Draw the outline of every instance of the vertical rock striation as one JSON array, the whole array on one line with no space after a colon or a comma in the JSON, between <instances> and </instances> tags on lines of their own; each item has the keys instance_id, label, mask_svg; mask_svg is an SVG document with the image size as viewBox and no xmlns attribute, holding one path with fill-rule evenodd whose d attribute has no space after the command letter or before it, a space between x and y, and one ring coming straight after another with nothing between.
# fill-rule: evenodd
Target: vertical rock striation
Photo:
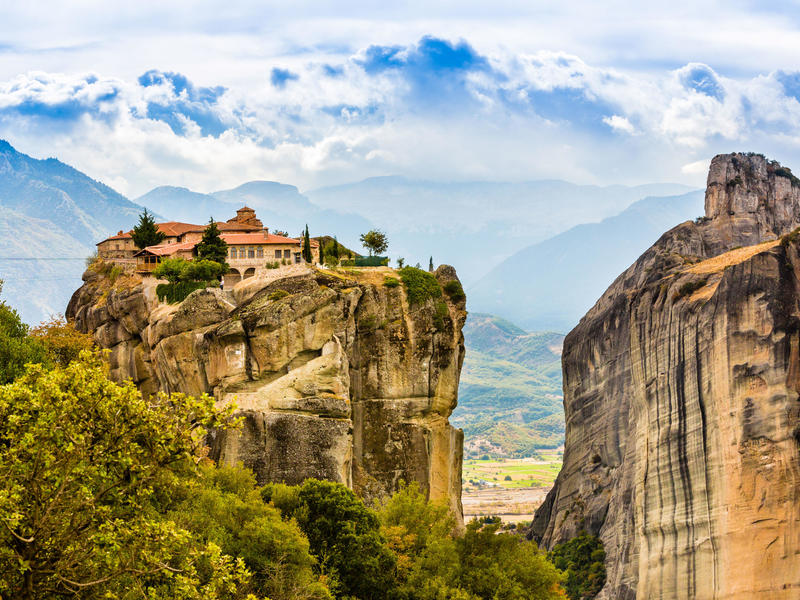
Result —
<instances>
[{"instance_id":1,"label":"vertical rock striation","mask_svg":"<svg viewBox=\"0 0 800 600\"><path fill-rule=\"evenodd\" d=\"M710 167L704 217L669 230L612 284L565 340L563 360L566 443L563 468L546 501L536 515L529 534L548 548L584 529L601 536L607 553L607 583L599 597L618 599L787 599L800 597L800 254L791 231L800 225L800 182L786 169L760 155L730 154L715 157Z\"/></svg>"},{"instance_id":2,"label":"vertical rock striation","mask_svg":"<svg viewBox=\"0 0 800 600\"><path fill-rule=\"evenodd\" d=\"M158 304L153 282L128 275L112 283L107 276L89 269L84 276L85 283L73 296L66 314L83 331L92 332L100 346L108 349L112 377L117 380L131 379L145 392L212 393L222 403L234 402L244 421L240 430L215 432L211 439L212 456L226 463L241 462L254 470L260 482L277 481L296 484L311 476L342 482L369 498L396 491L401 481L415 481L435 499L447 502L461 519L461 469L463 434L449 424L448 418L456 404L458 384L464 353L462 329L466 316L464 301L453 302L445 296L411 307L402 288L383 286L384 272L364 272L352 279L313 270L267 282L246 279L230 293L209 289L195 292L179 305ZM434 274L441 284L457 278L453 268L442 265Z\"/></svg>"}]
</instances>

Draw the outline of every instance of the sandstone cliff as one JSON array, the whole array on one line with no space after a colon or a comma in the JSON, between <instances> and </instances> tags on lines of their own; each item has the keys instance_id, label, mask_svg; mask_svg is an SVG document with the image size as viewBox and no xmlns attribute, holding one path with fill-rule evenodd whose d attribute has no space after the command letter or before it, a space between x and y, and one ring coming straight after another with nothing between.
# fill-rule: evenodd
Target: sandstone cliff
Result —
<instances>
[{"instance_id":1,"label":"sandstone cliff","mask_svg":"<svg viewBox=\"0 0 800 600\"><path fill-rule=\"evenodd\" d=\"M800 253L791 231L800 225L800 183L789 171L759 155L718 155L711 164L705 201L706 217L674 227L617 279L565 340L563 360L566 443L563 468L551 493L536 515L530 534L549 548L584 528L602 537L607 554L607 583L599 597L618 599L787 599L800 597Z\"/></svg>"},{"instance_id":2,"label":"sandstone cliff","mask_svg":"<svg viewBox=\"0 0 800 600\"><path fill-rule=\"evenodd\" d=\"M112 282L106 274L89 269L66 312L80 330L92 332L100 346L108 349L113 379L132 379L146 394L158 391L213 395L221 402L235 402L244 420L242 429L213 434L211 455L226 463L242 462L254 470L260 482L277 481L295 484L310 476L342 482L369 497L394 492L401 480L419 482L432 498L448 502L455 514L461 517L461 469L463 433L449 425L448 418L456 404L459 377L464 355L462 329L466 316L463 299L453 303L446 295L410 306L403 286L384 287L383 271L352 271L345 275L308 269L270 281L247 279L227 293L214 288L195 292L179 305L158 304L153 281L126 275ZM441 284L457 278L452 267L442 266L434 274Z\"/></svg>"}]
</instances>

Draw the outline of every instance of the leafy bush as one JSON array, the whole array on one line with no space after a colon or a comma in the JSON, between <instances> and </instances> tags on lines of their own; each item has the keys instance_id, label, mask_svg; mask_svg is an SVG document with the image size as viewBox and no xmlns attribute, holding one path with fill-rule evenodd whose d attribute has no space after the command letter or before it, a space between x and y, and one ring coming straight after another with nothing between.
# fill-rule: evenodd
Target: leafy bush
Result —
<instances>
[{"instance_id":1,"label":"leafy bush","mask_svg":"<svg viewBox=\"0 0 800 600\"><path fill-rule=\"evenodd\" d=\"M416 267L405 267L399 271L401 278L405 286L407 295L409 302L412 306L422 304L431 299L441 298L442 292L441 287L433 275Z\"/></svg>"},{"instance_id":2,"label":"leafy bush","mask_svg":"<svg viewBox=\"0 0 800 600\"><path fill-rule=\"evenodd\" d=\"M354 259L354 266L361 267L367 267L388 266L389 261L389 257L373 256L366 257L361 257Z\"/></svg>"},{"instance_id":3,"label":"leafy bush","mask_svg":"<svg viewBox=\"0 0 800 600\"><path fill-rule=\"evenodd\" d=\"M324 257L324 265L328 267L334 267L338 265L339 261L339 259L335 256L331 254L326 254Z\"/></svg>"},{"instance_id":4,"label":"leafy bush","mask_svg":"<svg viewBox=\"0 0 800 600\"><path fill-rule=\"evenodd\" d=\"M47 352L41 340L28 336L29 328L21 319L18 313L4 302L0 302L0 384L4 384L14 380L24 372L25 363L44 363L47 359ZM2 282L0 282L0 289L2 289Z\"/></svg>"},{"instance_id":5,"label":"leafy bush","mask_svg":"<svg viewBox=\"0 0 800 600\"><path fill-rule=\"evenodd\" d=\"M449 315L449 310L446 303L440 300L435 304L435 312L433 318L434 327L440 331L444 329L446 324L446 320Z\"/></svg>"},{"instance_id":6,"label":"leafy bush","mask_svg":"<svg viewBox=\"0 0 800 600\"><path fill-rule=\"evenodd\" d=\"M209 287L218 287L220 282L214 281L182 281L175 283L159 284L156 288L156 293L159 300L165 302L172 304L179 303L186 299L192 292Z\"/></svg>"},{"instance_id":7,"label":"leafy bush","mask_svg":"<svg viewBox=\"0 0 800 600\"><path fill-rule=\"evenodd\" d=\"M268 269L276 269L280 267L281 266L279 262L280 261L267 261L265 264L265 268Z\"/></svg>"},{"instance_id":8,"label":"leafy bush","mask_svg":"<svg viewBox=\"0 0 800 600\"><path fill-rule=\"evenodd\" d=\"M356 266L355 264L355 260L353 259L344 259L340 261L340 265L344 267L352 267Z\"/></svg>"},{"instance_id":9,"label":"leafy bush","mask_svg":"<svg viewBox=\"0 0 800 600\"><path fill-rule=\"evenodd\" d=\"M789 168L783 167L779 167L774 170L775 175L789 179L793 187L794 186L800 186L800 180L792 172Z\"/></svg>"},{"instance_id":10,"label":"leafy bush","mask_svg":"<svg viewBox=\"0 0 800 600\"><path fill-rule=\"evenodd\" d=\"M400 285L400 281L397 278L389 276L385 276L383 284L385 287L392 288L398 287Z\"/></svg>"},{"instance_id":11,"label":"leafy bush","mask_svg":"<svg viewBox=\"0 0 800 600\"><path fill-rule=\"evenodd\" d=\"M446 283L443 287L444 291L450 298L454 302L458 302L466 298L463 288L461 284L458 280L453 280Z\"/></svg>"},{"instance_id":12,"label":"leafy bush","mask_svg":"<svg viewBox=\"0 0 800 600\"><path fill-rule=\"evenodd\" d=\"M62 318L54 317L31 330L30 337L38 341L42 344L51 363L55 365L66 366L73 361L78 360L81 352L95 349L94 341L91 335L77 331L74 324L69 322Z\"/></svg>"},{"instance_id":13,"label":"leafy bush","mask_svg":"<svg viewBox=\"0 0 800 600\"><path fill-rule=\"evenodd\" d=\"M780 237L780 243L783 248L787 247L791 244L796 242L800 237L800 227Z\"/></svg>"},{"instance_id":14,"label":"leafy bush","mask_svg":"<svg viewBox=\"0 0 800 600\"><path fill-rule=\"evenodd\" d=\"M704 278L703 279L687 282L680 286L680 287L673 297L673 302L679 299L692 294L706 285L708 279Z\"/></svg>"},{"instance_id":15,"label":"leafy bush","mask_svg":"<svg viewBox=\"0 0 800 600\"><path fill-rule=\"evenodd\" d=\"M606 572L604 564L605 554L602 542L598 537L591 535L584 531L574 538L564 543L556 545L548 555L548 559L560 570L566 572L566 579L564 587L570 600L588 600L594 598L605 584Z\"/></svg>"}]
</instances>

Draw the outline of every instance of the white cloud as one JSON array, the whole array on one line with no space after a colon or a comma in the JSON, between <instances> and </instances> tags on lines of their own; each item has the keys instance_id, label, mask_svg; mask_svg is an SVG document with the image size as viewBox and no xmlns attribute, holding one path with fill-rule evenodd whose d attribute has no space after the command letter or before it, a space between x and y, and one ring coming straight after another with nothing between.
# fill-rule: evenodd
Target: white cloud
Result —
<instances>
[{"instance_id":1,"label":"white cloud","mask_svg":"<svg viewBox=\"0 0 800 600\"><path fill-rule=\"evenodd\" d=\"M632 123L626 118L619 115L611 115L613 116L603 118L603 122L610 126L613 130L629 134L635 133L635 129Z\"/></svg>"}]
</instances>

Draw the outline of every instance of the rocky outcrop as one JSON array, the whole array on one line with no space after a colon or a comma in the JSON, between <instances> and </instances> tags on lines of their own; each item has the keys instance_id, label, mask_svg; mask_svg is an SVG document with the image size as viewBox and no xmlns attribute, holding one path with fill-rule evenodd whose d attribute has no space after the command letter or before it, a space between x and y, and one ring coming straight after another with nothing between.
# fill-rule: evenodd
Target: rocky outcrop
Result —
<instances>
[{"instance_id":1,"label":"rocky outcrop","mask_svg":"<svg viewBox=\"0 0 800 600\"><path fill-rule=\"evenodd\" d=\"M416 481L434 499L447 502L460 520L461 470L463 434L449 424L448 418L456 404L460 371L464 355L462 328L466 317L463 299L454 303L447 295L410 306L403 286L384 287L384 270L353 271L346 276L311 270L259 283L256 279L245 280L230 293L211 288L194 292L178 306L158 303L153 281L125 275L112 283L104 273L87 270L83 285L74 295L66 312L80 330L92 332L99 345L107 349L113 379L131 379L145 392L211 393L221 403L235 403L244 423L240 429L215 432L210 440L213 457L225 463L241 462L254 470L260 482L277 481L295 484L311 476L341 482L371 498L395 491L402 481ZM442 265L434 274L441 284L456 278L454 269Z\"/></svg>"},{"instance_id":2,"label":"rocky outcrop","mask_svg":"<svg viewBox=\"0 0 800 600\"><path fill-rule=\"evenodd\" d=\"M618 599L786 599L800 597L800 253L791 231L800 225L800 182L786 169L760 155L730 154L716 157L711 164L706 195L706 216L670 230L617 279L565 340L563 359L566 442L563 468L544 505L537 512L529 534L548 548L584 529L600 536L606 548L608 580L599 597Z\"/></svg>"}]
</instances>

